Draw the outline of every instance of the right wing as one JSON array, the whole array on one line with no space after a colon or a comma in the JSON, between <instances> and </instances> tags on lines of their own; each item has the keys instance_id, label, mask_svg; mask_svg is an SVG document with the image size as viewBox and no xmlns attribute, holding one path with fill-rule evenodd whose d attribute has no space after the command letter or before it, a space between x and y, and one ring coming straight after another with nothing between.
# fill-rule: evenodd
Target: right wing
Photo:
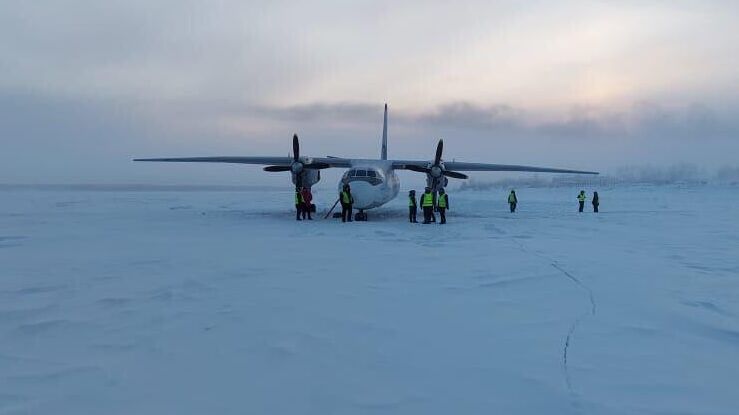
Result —
<instances>
[{"instance_id":1,"label":"right wing","mask_svg":"<svg viewBox=\"0 0 739 415\"><path fill-rule=\"evenodd\" d=\"M292 157L251 157L229 156L216 156L214 157L193 157L171 158L141 158L133 159L133 161L158 162L194 162L217 163L230 163L243 164L266 165L289 166L295 161ZM328 167L350 167L350 160L342 158L308 158L304 160L309 163L316 164L320 163L328 165Z\"/></svg>"},{"instance_id":2,"label":"right wing","mask_svg":"<svg viewBox=\"0 0 739 415\"><path fill-rule=\"evenodd\" d=\"M133 161L164 162L201 162L224 163L255 164L263 164L288 165L292 163L293 159L290 157L242 157L220 156L214 157L195 157L173 158L155 158L133 159Z\"/></svg>"}]
</instances>

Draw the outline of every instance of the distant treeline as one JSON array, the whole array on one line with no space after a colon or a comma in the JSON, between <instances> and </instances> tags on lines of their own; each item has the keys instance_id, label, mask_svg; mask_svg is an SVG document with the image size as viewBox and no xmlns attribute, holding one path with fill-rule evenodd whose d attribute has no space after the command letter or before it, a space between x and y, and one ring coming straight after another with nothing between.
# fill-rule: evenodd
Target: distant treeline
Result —
<instances>
[{"instance_id":1,"label":"distant treeline","mask_svg":"<svg viewBox=\"0 0 739 415\"><path fill-rule=\"evenodd\" d=\"M634 185L638 184L651 185L684 184L700 185L705 184L722 184L739 185L739 166L732 167L728 166L722 167L711 173L694 165L685 163L665 167L643 166L625 166L606 173L595 176L587 175L552 175L536 174L519 177L508 177L492 181L484 181L473 178L462 183L458 189L463 190L482 190L501 187L509 188L522 187L571 187L575 186L604 188L619 185Z\"/></svg>"}]
</instances>

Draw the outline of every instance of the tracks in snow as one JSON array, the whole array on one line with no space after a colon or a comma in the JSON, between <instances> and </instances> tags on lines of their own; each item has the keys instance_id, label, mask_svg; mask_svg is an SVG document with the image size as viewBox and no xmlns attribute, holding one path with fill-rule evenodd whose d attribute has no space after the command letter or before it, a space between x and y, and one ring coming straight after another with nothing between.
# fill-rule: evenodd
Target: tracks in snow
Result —
<instances>
[{"instance_id":1,"label":"tracks in snow","mask_svg":"<svg viewBox=\"0 0 739 415\"><path fill-rule=\"evenodd\" d=\"M568 359L570 350L570 346L577 328L582 320L589 316L595 316L597 312L597 304L592 289L571 273L566 270L555 260L540 253L536 252L530 250L516 238L512 237L511 239L519 248L523 252L537 257L549 263L549 265L555 269L568 279L588 295L590 305L590 309L579 315L571 325L565 338L562 353L562 364L566 385L569 393L574 399L575 391L572 385Z\"/></svg>"}]
</instances>

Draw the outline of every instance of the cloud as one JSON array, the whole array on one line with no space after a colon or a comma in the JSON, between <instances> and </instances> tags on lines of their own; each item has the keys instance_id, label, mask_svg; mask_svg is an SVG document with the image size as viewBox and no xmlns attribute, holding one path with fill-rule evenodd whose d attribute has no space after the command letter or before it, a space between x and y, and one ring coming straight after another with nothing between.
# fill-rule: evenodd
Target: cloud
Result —
<instances>
[{"instance_id":1,"label":"cloud","mask_svg":"<svg viewBox=\"0 0 739 415\"><path fill-rule=\"evenodd\" d=\"M460 159L594 168L634 162L674 163L681 160L704 164L730 163L738 150L739 85L739 32L732 18L738 10L737 2L525 2L507 1L417 2L363 1L348 3L331 0L301 4L281 1L224 1L213 4L192 0L114 0L103 3L81 0L60 2L8 0L1 5L0 30L0 173L1 180L129 181L139 179L189 182L263 180L251 170L199 166L131 167L130 155L288 154L292 133L299 133L307 152L372 158L378 153L383 101L390 102L390 153L398 157L429 157L438 138L447 139L446 154Z\"/></svg>"},{"instance_id":2,"label":"cloud","mask_svg":"<svg viewBox=\"0 0 739 415\"><path fill-rule=\"evenodd\" d=\"M174 105L170 108L145 101L76 99L51 97L25 92L0 90L0 139L3 149L0 159L0 173L5 181L36 182L141 182L198 184L211 183L235 184L270 181L272 177L234 175L235 166L132 166L131 156L237 155L286 154L290 151L290 137L294 131L300 134L305 151L311 154L357 157L375 157L378 151L382 116L382 103L318 103L283 107L273 106L248 106L225 102L216 107L209 101ZM559 118L542 117L533 112L503 104L493 105L453 102L424 111L390 106L390 151L392 158L430 158L437 138L446 138L446 156L460 160L547 165L599 169L637 163L672 164L676 161L687 161L702 165L732 164L739 145L739 111L723 114L702 105L668 108L657 104L637 103L622 111L576 106Z\"/></svg>"},{"instance_id":3,"label":"cloud","mask_svg":"<svg viewBox=\"0 0 739 415\"><path fill-rule=\"evenodd\" d=\"M376 118L379 106L379 104L351 102L341 102L337 103L315 103L282 107L251 107L249 110L253 113L270 118L285 121L297 123L304 122L330 122L332 123L344 121L355 123L367 122L368 120Z\"/></svg>"},{"instance_id":4,"label":"cloud","mask_svg":"<svg viewBox=\"0 0 739 415\"><path fill-rule=\"evenodd\" d=\"M560 2L464 1L460 3L365 1L348 4L331 0L308 3L226 0L214 5L193 0L175 1L112 0L104 3L82 0L62 2L5 0L0 15L0 86L75 96L162 99L226 99L254 105L292 105L316 102L390 101L428 109L450 102L472 102L481 105L502 101L518 108L539 108L549 105L597 104L655 99L708 100L711 105L733 95L727 87L739 83L736 67L739 54L739 35L731 17L738 12L736 2L667 3L660 1L628 2Z\"/></svg>"},{"instance_id":5,"label":"cloud","mask_svg":"<svg viewBox=\"0 0 739 415\"><path fill-rule=\"evenodd\" d=\"M573 106L561 116L548 116L507 104L481 105L469 102L455 102L440 105L425 111L405 108L397 109L390 106L391 122L401 126L421 126L426 129L450 130L456 129L518 132L522 134L552 137L579 139L586 137L599 138L608 138L616 136L641 136L671 140L681 139L690 140L734 139L739 135L739 108L729 109L729 114L722 116L708 105L692 104L668 108L657 103L641 101L619 110L585 105ZM252 119L255 115L295 125L321 123L335 124L376 125L382 110L381 104L352 102L354 103L320 103L283 107L246 107L241 114Z\"/></svg>"}]
</instances>

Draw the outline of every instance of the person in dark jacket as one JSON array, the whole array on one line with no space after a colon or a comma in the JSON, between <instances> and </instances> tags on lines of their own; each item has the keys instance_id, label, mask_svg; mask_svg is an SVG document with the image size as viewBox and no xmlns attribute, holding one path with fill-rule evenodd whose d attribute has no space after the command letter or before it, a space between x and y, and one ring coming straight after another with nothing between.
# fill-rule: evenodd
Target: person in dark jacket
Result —
<instances>
[{"instance_id":1,"label":"person in dark jacket","mask_svg":"<svg viewBox=\"0 0 739 415\"><path fill-rule=\"evenodd\" d=\"M577 197L577 199L579 203L579 212L582 213L584 208L584 204L586 199L586 195L584 190L581 190Z\"/></svg>"},{"instance_id":2,"label":"person in dark jacket","mask_svg":"<svg viewBox=\"0 0 739 415\"><path fill-rule=\"evenodd\" d=\"M517 204L517 197L515 191L516 190L511 190L509 195L508 198L508 202L510 207L510 211L511 213L515 212Z\"/></svg>"},{"instance_id":3,"label":"person in dark jacket","mask_svg":"<svg viewBox=\"0 0 739 415\"><path fill-rule=\"evenodd\" d=\"M301 191L301 194L303 201L302 219L306 219L306 215L308 220L312 220L311 214L312 208L312 194L309 188L303 187Z\"/></svg>"},{"instance_id":4,"label":"person in dark jacket","mask_svg":"<svg viewBox=\"0 0 739 415\"><path fill-rule=\"evenodd\" d=\"M423 211L424 217L423 224L429 224L431 220L431 216L433 215L434 203L434 196L429 187L426 187L425 190L420 199L421 205Z\"/></svg>"},{"instance_id":5,"label":"person in dark jacket","mask_svg":"<svg viewBox=\"0 0 739 415\"><path fill-rule=\"evenodd\" d=\"M449 210L449 202L448 195L443 188L439 190L439 194L437 200L437 209L440 215L440 224L446 224L446 218L445 213L448 208Z\"/></svg>"},{"instance_id":6,"label":"person in dark jacket","mask_svg":"<svg viewBox=\"0 0 739 415\"><path fill-rule=\"evenodd\" d=\"M351 190L349 184L345 184L342 190L339 194L339 198L342 208L342 222L352 222L352 212L354 200L351 194Z\"/></svg>"},{"instance_id":7,"label":"person in dark jacket","mask_svg":"<svg viewBox=\"0 0 739 415\"><path fill-rule=\"evenodd\" d=\"M409 209L409 222L413 223L417 223L417 202L415 192L415 190L411 190L409 193L409 199L408 203Z\"/></svg>"},{"instance_id":8,"label":"person in dark jacket","mask_svg":"<svg viewBox=\"0 0 739 415\"><path fill-rule=\"evenodd\" d=\"M598 193L596 190L593 195L592 204L594 213L598 213L599 211L599 198Z\"/></svg>"},{"instance_id":9,"label":"person in dark jacket","mask_svg":"<svg viewBox=\"0 0 739 415\"><path fill-rule=\"evenodd\" d=\"M295 200L296 216L296 220L300 221L301 219L301 213L303 212L304 202L301 192L301 191L300 187L296 187L295 192Z\"/></svg>"},{"instance_id":10,"label":"person in dark jacket","mask_svg":"<svg viewBox=\"0 0 739 415\"><path fill-rule=\"evenodd\" d=\"M436 221L436 217L435 213L437 209L437 203L436 205L437 199L436 201L437 197L436 192L432 191L432 196L433 204L432 208L430 212L430 222L435 223Z\"/></svg>"}]
</instances>

